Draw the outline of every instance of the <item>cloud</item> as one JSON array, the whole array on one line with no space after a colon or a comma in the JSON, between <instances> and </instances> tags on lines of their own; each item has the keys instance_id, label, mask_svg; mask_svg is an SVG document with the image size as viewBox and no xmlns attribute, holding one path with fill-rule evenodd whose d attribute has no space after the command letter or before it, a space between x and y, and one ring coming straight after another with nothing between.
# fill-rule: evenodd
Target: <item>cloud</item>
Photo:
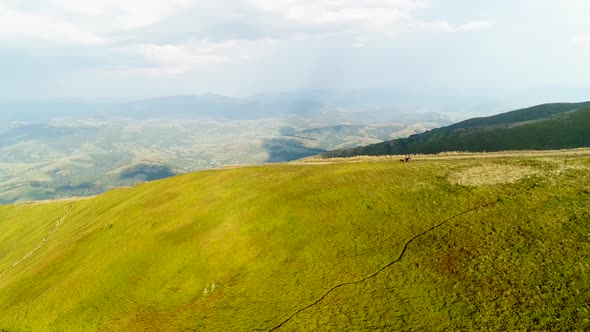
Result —
<instances>
[{"instance_id":1,"label":"cloud","mask_svg":"<svg viewBox=\"0 0 590 332\"><path fill-rule=\"evenodd\" d=\"M71 43L86 44L93 44L109 42L116 38L116 34L124 31L143 28L160 22L176 14L189 7L193 1L187 0L121 0L47 0L39 2L37 8L30 8L14 5L10 7L10 1L4 3L0 2L0 40L6 40L27 41L40 40L57 44Z\"/></svg>"},{"instance_id":2,"label":"cloud","mask_svg":"<svg viewBox=\"0 0 590 332\"><path fill-rule=\"evenodd\" d=\"M28 41L45 41L60 44L66 43L95 44L105 41L101 36L86 30L82 29L78 26L62 20L50 14L28 13L23 13L5 8L0 6L0 40L8 40L22 42L22 38Z\"/></svg>"},{"instance_id":3,"label":"cloud","mask_svg":"<svg viewBox=\"0 0 590 332\"><path fill-rule=\"evenodd\" d=\"M174 42L181 43L194 39L206 39L218 37L229 39L291 39L296 38L300 39L346 35L353 39L369 37L376 38L407 32L408 28L419 28L445 32L468 31L486 28L491 24L487 21L471 21L453 26L445 21L424 22L417 18L417 12L431 6L430 1L424 0L222 0L215 1L178 0L40 0L36 9L13 4L12 9L0 7L0 37L30 40L40 39L57 43L171 43L170 37L178 38Z\"/></svg>"},{"instance_id":4,"label":"cloud","mask_svg":"<svg viewBox=\"0 0 590 332\"><path fill-rule=\"evenodd\" d=\"M492 26L493 24L492 22L488 21L472 21L465 23L461 24L456 27L456 31L470 31L486 29Z\"/></svg>"},{"instance_id":5,"label":"cloud","mask_svg":"<svg viewBox=\"0 0 590 332\"><path fill-rule=\"evenodd\" d=\"M429 35L423 31L449 34L482 30L492 26L492 20L474 20L470 7L477 7L466 2L465 11L452 12L432 0L37 0L28 2L20 0L0 0L0 46L9 51L10 61L18 64L19 70L33 72L33 68L46 67L53 77L78 74L96 77L101 82L108 82L113 77L121 77L121 82L135 82L131 89L146 83L141 77L157 78L190 82L200 82L207 87L214 76L228 77L227 82L239 82L244 78L267 74L270 79L258 80L253 84L274 88L277 82L287 86L298 79L304 85L318 81L340 83L331 72L350 71L358 63L363 63L358 72L380 74L395 58L400 64L417 44L428 45ZM425 43L413 43L420 38ZM372 85L374 78L367 75ZM413 55L408 61L417 61Z\"/></svg>"},{"instance_id":6,"label":"cloud","mask_svg":"<svg viewBox=\"0 0 590 332\"><path fill-rule=\"evenodd\" d=\"M373 31L380 30L386 31L395 27L399 22L410 19L415 10L428 7L429 3L423 0L300 0L277 0L273 1L261 0L242 0L244 4L261 14L275 18L277 24L296 26L301 28L308 27L331 27L333 32L355 30L359 32L369 30Z\"/></svg>"},{"instance_id":7,"label":"cloud","mask_svg":"<svg viewBox=\"0 0 590 332\"><path fill-rule=\"evenodd\" d=\"M248 59L261 58L270 50L297 44L301 47L308 47L318 40L322 40L327 44L339 45L342 41L354 48L364 48L372 41L390 37L406 32L410 29L417 30L428 28L444 32L474 31L487 28L493 24L489 21L470 21L454 25L447 23L423 21L417 18L417 11L430 8L430 2L425 0L228 0L218 0L232 9L221 6L221 11L214 6L207 6L202 1L198 6L194 3L186 12L195 14L190 20L195 22L191 26L197 33L205 31L204 37L188 36L175 42L146 42L130 47L132 51L155 65L131 70L126 74L171 75L182 74L197 68L209 65L243 62ZM208 40L209 29L217 30L214 34L230 36L213 41ZM244 35L218 31L238 29L245 26ZM180 0L174 8L181 8L189 5ZM178 23L167 21L168 27ZM156 29L161 26L154 24L151 28ZM214 23L208 26L212 17ZM251 35L246 34L249 29Z\"/></svg>"},{"instance_id":8,"label":"cloud","mask_svg":"<svg viewBox=\"0 0 590 332\"><path fill-rule=\"evenodd\" d=\"M189 7L192 1L188 0L127 0L123 1L119 0L47 0L54 10L60 10L74 15L79 18L83 18L96 26L109 30L130 29L142 27L158 22ZM109 24L101 24L95 21L102 21Z\"/></svg>"},{"instance_id":9,"label":"cloud","mask_svg":"<svg viewBox=\"0 0 590 332\"><path fill-rule=\"evenodd\" d=\"M180 44L142 44L131 46L125 50L129 53L138 55L148 62L148 65L132 68L120 68L103 70L102 74L106 75L127 76L159 76L184 74L196 69L218 65L248 61L271 49L280 42L270 39L262 40L229 40L218 42L212 42L208 40L195 40Z\"/></svg>"},{"instance_id":10,"label":"cloud","mask_svg":"<svg viewBox=\"0 0 590 332\"><path fill-rule=\"evenodd\" d=\"M465 22L451 23L445 20L435 20L422 18L422 13L434 7L430 0L276 0L272 1L264 0L235 0L253 16L248 18L261 23L265 31L270 31L279 36L297 36L303 40L313 38L347 38L353 41L354 48L358 46L357 40L378 40L382 38L390 38L425 30L442 33L465 32L487 29L494 24L489 20L466 20Z\"/></svg>"},{"instance_id":11,"label":"cloud","mask_svg":"<svg viewBox=\"0 0 590 332\"><path fill-rule=\"evenodd\" d=\"M578 34L573 37L573 43L579 46L590 46L590 33L588 34Z\"/></svg>"},{"instance_id":12,"label":"cloud","mask_svg":"<svg viewBox=\"0 0 590 332\"><path fill-rule=\"evenodd\" d=\"M235 60L241 60L246 59L255 52L272 46L275 42L272 40L229 40L221 42L211 42L207 40L198 40L178 45L163 45L147 44L135 46L136 50L146 58L152 60L158 64L176 64L195 65L219 63Z\"/></svg>"},{"instance_id":13,"label":"cloud","mask_svg":"<svg viewBox=\"0 0 590 332\"><path fill-rule=\"evenodd\" d=\"M301 1L287 0L268 1L262 0L245 0L258 10L271 13L276 14L288 21L301 24L360 24L369 25L376 21L385 22L394 21L409 17L411 12L416 9L426 7L426 1L404 0L374 1L358 1L343 0L339 1L327 0L305 0Z\"/></svg>"},{"instance_id":14,"label":"cloud","mask_svg":"<svg viewBox=\"0 0 590 332\"><path fill-rule=\"evenodd\" d=\"M433 21L431 22L417 22L416 26L421 29L434 32L466 32L486 29L492 27L493 23L489 21L471 21L464 23L455 25L450 23L446 21Z\"/></svg>"}]
</instances>

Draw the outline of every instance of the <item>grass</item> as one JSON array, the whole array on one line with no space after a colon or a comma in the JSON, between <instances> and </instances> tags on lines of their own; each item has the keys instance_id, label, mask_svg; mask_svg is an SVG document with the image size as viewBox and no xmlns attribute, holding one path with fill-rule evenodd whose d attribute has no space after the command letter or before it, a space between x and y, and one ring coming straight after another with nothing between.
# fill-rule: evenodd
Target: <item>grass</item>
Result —
<instances>
[{"instance_id":1,"label":"grass","mask_svg":"<svg viewBox=\"0 0 590 332\"><path fill-rule=\"evenodd\" d=\"M526 177L535 175L537 171L534 167L526 166L519 166L495 164L485 165L472 167L460 172L455 173L449 177L449 181L454 184L465 186L477 186L491 184L514 183Z\"/></svg>"},{"instance_id":2,"label":"grass","mask_svg":"<svg viewBox=\"0 0 590 332\"><path fill-rule=\"evenodd\" d=\"M427 159L409 163L387 160L368 160L314 165L282 164L198 172L112 191L87 200L0 206L0 274L38 245L71 205L70 213L42 248L0 278L0 331L132 331L269 330L280 325L279 331L388 329L395 330L587 330L590 326L590 290L588 285L590 264L590 154L575 153L562 155L474 157ZM462 185L452 180L473 170L524 169L535 171L517 179ZM286 320L299 310L317 301L333 286L360 280L364 281L339 287L314 305ZM403 248L414 236L400 260L372 278L364 279L399 258ZM490 175L485 171L472 173L480 178ZM446 220L444 225L415 237Z\"/></svg>"}]
</instances>

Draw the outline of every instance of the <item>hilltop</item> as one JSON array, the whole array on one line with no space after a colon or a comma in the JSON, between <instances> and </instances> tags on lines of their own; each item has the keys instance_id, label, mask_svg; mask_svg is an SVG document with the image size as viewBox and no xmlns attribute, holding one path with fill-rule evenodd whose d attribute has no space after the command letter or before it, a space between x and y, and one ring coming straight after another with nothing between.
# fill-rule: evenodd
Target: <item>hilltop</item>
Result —
<instances>
[{"instance_id":1,"label":"hilltop","mask_svg":"<svg viewBox=\"0 0 590 332\"><path fill-rule=\"evenodd\" d=\"M362 155L432 154L447 151L467 151L471 152L517 150L541 150L586 147L590 146L590 102L583 103L562 103L541 105L488 117L470 119L448 126L431 130L421 134L356 148L337 150L323 154L324 157L346 157Z\"/></svg>"},{"instance_id":2,"label":"hilltop","mask_svg":"<svg viewBox=\"0 0 590 332\"><path fill-rule=\"evenodd\" d=\"M280 164L198 172L114 190L90 199L0 206L0 331L207 331L404 330L518 330L582 330L590 328L590 288L588 280L590 241L590 153L587 149L548 155L528 155L418 159L413 163L382 160L318 164Z\"/></svg>"}]
</instances>

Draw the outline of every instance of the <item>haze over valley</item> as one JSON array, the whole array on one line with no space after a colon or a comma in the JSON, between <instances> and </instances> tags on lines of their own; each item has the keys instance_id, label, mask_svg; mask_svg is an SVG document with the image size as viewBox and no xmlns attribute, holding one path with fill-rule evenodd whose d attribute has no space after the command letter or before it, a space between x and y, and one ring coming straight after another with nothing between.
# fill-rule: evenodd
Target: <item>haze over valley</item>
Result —
<instances>
[{"instance_id":1,"label":"haze over valley","mask_svg":"<svg viewBox=\"0 0 590 332\"><path fill-rule=\"evenodd\" d=\"M0 203L5 203L95 195L116 187L134 185L141 182L193 171L233 165L289 161L336 149L360 146L418 133L450 123L453 116L463 116L450 113L446 116L439 113L416 110L405 111L400 107L353 103L349 100L336 105L325 102L312 95L308 97L268 96L245 100L212 95L170 97L130 102L34 102L4 103L5 112L0 113L4 120L0 133Z\"/></svg>"}]
</instances>

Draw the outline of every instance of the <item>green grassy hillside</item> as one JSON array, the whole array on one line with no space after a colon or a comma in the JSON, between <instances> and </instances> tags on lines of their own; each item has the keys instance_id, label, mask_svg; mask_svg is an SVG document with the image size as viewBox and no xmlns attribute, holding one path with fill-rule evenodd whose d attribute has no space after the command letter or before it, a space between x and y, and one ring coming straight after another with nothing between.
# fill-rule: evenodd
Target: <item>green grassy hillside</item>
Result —
<instances>
[{"instance_id":1,"label":"green grassy hillside","mask_svg":"<svg viewBox=\"0 0 590 332\"><path fill-rule=\"evenodd\" d=\"M539 150L573 148L590 146L590 102L574 104L546 104L484 118L475 118L406 138L399 139L351 149L339 150L326 153L325 157L345 157L365 155L427 154L448 151L467 151L472 152L518 150Z\"/></svg>"},{"instance_id":2,"label":"green grassy hillside","mask_svg":"<svg viewBox=\"0 0 590 332\"><path fill-rule=\"evenodd\" d=\"M0 206L0 331L272 331L361 330L588 330L590 321L590 153L572 155L418 160L413 163L377 161L315 165L285 164L200 172L115 190L88 200Z\"/></svg>"}]
</instances>

